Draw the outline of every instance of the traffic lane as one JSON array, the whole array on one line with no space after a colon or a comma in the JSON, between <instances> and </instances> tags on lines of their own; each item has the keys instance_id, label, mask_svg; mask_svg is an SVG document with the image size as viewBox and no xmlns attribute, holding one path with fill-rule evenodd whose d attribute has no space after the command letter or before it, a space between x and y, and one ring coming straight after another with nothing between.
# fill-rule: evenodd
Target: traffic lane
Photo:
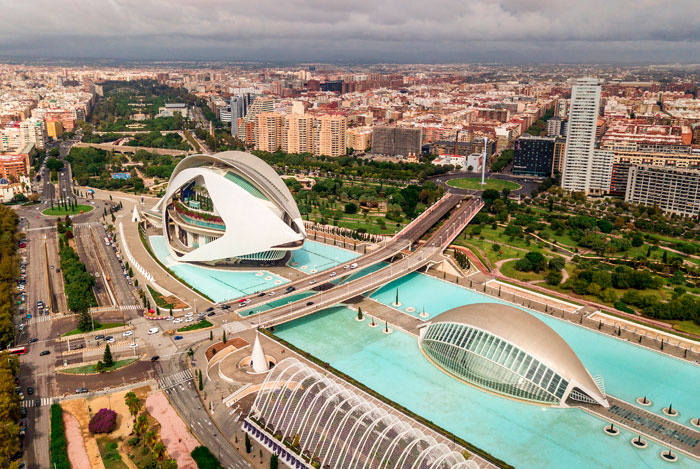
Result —
<instances>
[{"instance_id":1,"label":"traffic lane","mask_svg":"<svg viewBox=\"0 0 700 469\"><path fill-rule=\"evenodd\" d=\"M74 394L77 388L85 387L92 391L97 391L109 387L114 387L129 384L143 380L152 378L154 375L150 360L140 360L122 369L98 375L72 375L56 373L57 395Z\"/></svg>"}]
</instances>

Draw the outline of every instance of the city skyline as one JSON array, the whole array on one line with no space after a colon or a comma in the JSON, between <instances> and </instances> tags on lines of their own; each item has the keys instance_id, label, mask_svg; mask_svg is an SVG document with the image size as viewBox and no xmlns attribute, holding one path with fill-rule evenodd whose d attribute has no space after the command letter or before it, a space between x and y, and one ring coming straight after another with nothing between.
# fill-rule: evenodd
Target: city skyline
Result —
<instances>
[{"instance_id":1,"label":"city skyline","mask_svg":"<svg viewBox=\"0 0 700 469\"><path fill-rule=\"evenodd\" d=\"M196 60L298 62L309 61L373 63L380 62L413 63L599 63L694 63L700 55L698 19L686 12L692 11L693 1L684 0L668 4L658 1L647 2L644 15L620 1L591 3L500 0L496 2L475 1L461 2L443 1L438 5L415 2L363 2L329 6L312 0L297 0L285 3L283 8L273 2L239 5L216 1L190 3L170 2L167 8L154 3L105 2L98 5L80 0L62 3L60 10L50 3L8 3L0 23L0 57L104 58L123 60Z\"/></svg>"}]
</instances>

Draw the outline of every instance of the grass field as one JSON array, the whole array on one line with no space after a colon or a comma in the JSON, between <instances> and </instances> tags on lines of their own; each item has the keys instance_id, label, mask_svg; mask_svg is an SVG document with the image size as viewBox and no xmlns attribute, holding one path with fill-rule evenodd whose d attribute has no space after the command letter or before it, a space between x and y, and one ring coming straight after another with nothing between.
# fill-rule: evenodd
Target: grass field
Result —
<instances>
[{"instance_id":1,"label":"grass field","mask_svg":"<svg viewBox=\"0 0 700 469\"><path fill-rule=\"evenodd\" d=\"M179 332L185 332L190 331L207 328L212 326L212 323L205 319L202 319L201 321L185 326L176 330Z\"/></svg>"},{"instance_id":2,"label":"grass field","mask_svg":"<svg viewBox=\"0 0 700 469\"><path fill-rule=\"evenodd\" d=\"M93 374L98 372L95 367L95 363L90 365L85 365L72 368L65 369L61 371L62 373L75 374ZM104 368L104 372L114 371L130 364L138 360L138 358L129 358L127 359L119 360L115 361L113 365L108 368Z\"/></svg>"},{"instance_id":3,"label":"grass field","mask_svg":"<svg viewBox=\"0 0 700 469\"><path fill-rule=\"evenodd\" d=\"M673 324L673 328L679 331L688 333L700 336L700 325L688 320L689 321L669 321Z\"/></svg>"},{"instance_id":4,"label":"grass field","mask_svg":"<svg viewBox=\"0 0 700 469\"><path fill-rule=\"evenodd\" d=\"M481 179L476 177L469 177L467 178L451 179L446 183L452 187L463 189L477 190L494 189L500 191L505 188L512 190L516 190L521 187L519 184L509 181L497 179L486 179L486 185L481 185Z\"/></svg>"},{"instance_id":5,"label":"grass field","mask_svg":"<svg viewBox=\"0 0 700 469\"><path fill-rule=\"evenodd\" d=\"M42 212L44 215L51 216L55 216L74 215L91 211L94 207L90 205L84 205L80 204L73 208L66 209L62 207L56 207L47 209Z\"/></svg>"},{"instance_id":6,"label":"grass field","mask_svg":"<svg viewBox=\"0 0 700 469\"><path fill-rule=\"evenodd\" d=\"M544 279L547 273L546 270L538 273L532 272L522 272L515 269L515 265L518 260L513 260L506 262L502 265L500 270L502 274L508 277L523 281L542 280Z\"/></svg>"},{"instance_id":7,"label":"grass field","mask_svg":"<svg viewBox=\"0 0 700 469\"><path fill-rule=\"evenodd\" d=\"M123 326L123 323L100 323L95 327L94 331L99 331ZM62 335L65 336L70 336L80 334L87 332L92 332L92 330L88 331L82 331L76 328Z\"/></svg>"}]
</instances>

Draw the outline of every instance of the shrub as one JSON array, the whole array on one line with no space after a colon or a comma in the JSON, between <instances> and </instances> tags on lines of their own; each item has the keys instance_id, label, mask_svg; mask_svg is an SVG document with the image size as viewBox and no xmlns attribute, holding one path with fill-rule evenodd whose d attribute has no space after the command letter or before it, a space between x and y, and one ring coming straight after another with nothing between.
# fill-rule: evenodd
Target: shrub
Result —
<instances>
[{"instance_id":1,"label":"shrub","mask_svg":"<svg viewBox=\"0 0 700 469\"><path fill-rule=\"evenodd\" d=\"M61 469L70 469L70 464L67 452L67 444L65 436L62 415L62 407L58 404L53 404L51 407L51 420L50 424L51 428L50 435L50 458L52 468Z\"/></svg>"},{"instance_id":2,"label":"shrub","mask_svg":"<svg viewBox=\"0 0 700 469\"><path fill-rule=\"evenodd\" d=\"M197 465L198 469L219 469L223 468L223 467L216 458L206 446L198 446L191 452L191 456Z\"/></svg>"},{"instance_id":3,"label":"shrub","mask_svg":"<svg viewBox=\"0 0 700 469\"><path fill-rule=\"evenodd\" d=\"M622 301L616 301L614 305L616 309L631 314L635 314L635 311L630 308L627 304Z\"/></svg>"},{"instance_id":4,"label":"shrub","mask_svg":"<svg viewBox=\"0 0 700 469\"><path fill-rule=\"evenodd\" d=\"M91 433L95 434L112 432L116 427L116 419L117 415L115 411L105 408L101 408L92 418L89 423L89 429Z\"/></svg>"},{"instance_id":5,"label":"shrub","mask_svg":"<svg viewBox=\"0 0 700 469\"><path fill-rule=\"evenodd\" d=\"M136 446L139 442L139 438L136 436L128 440L128 444L131 446Z\"/></svg>"}]
</instances>

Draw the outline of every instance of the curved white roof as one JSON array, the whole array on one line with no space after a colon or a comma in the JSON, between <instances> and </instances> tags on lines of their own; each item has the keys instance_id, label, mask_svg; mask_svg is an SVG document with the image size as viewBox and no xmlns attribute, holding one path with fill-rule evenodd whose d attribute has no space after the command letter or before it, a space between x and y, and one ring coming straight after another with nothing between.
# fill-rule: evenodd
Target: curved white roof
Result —
<instances>
[{"instance_id":1,"label":"curved white roof","mask_svg":"<svg viewBox=\"0 0 700 469\"><path fill-rule=\"evenodd\" d=\"M220 238L199 247L179 258L183 261L204 262L237 257L268 251L277 246L303 241L306 236L301 217L291 194L283 181L275 171L263 161L248 153L233 151L209 155L192 155L182 160L173 171L165 195L154 209L161 211L164 220L166 220L167 201L181 188L193 180L202 179L217 212L227 227ZM268 200L262 199L226 176L226 167L259 190ZM270 205L271 203L295 223L300 232L293 230Z\"/></svg>"},{"instance_id":2,"label":"curved white roof","mask_svg":"<svg viewBox=\"0 0 700 469\"><path fill-rule=\"evenodd\" d=\"M599 390L597 385L576 354L562 337L542 321L531 314L516 307L495 303L476 303L451 309L433 318L430 324L445 323L453 323L462 324L480 329L511 343L543 363L601 403L607 403L605 395Z\"/></svg>"}]
</instances>

